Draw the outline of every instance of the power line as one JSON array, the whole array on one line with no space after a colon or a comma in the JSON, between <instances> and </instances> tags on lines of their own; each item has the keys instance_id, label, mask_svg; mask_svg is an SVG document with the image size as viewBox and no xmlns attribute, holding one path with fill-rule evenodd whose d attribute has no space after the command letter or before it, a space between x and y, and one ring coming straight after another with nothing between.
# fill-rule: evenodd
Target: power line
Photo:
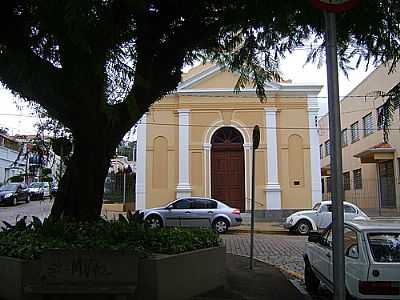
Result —
<instances>
[{"instance_id":1,"label":"power line","mask_svg":"<svg viewBox=\"0 0 400 300\"><path fill-rule=\"evenodd\" d=\"M139 123L145 125L164 126L185 127L209 128L219 128L222 126L218 125L212 125L190 124L181 124L165 123L151 122L148 122L144 123ZM260 129L266 129L287 130L311 130L309 129L318 130L329 130L329 128L327 127L275 127L260 126L259 124ZM255 127L253 126L242 126L239 128L246 129L252 129ZM354 128L350 130L357 131L365 131L365 129L361 128ZM368 128L369 130L378 131L382 129L377 127L375 128ZM400 128L389 128L388 130L396 131L400 131Z\"/></svg>"}]
</instances>

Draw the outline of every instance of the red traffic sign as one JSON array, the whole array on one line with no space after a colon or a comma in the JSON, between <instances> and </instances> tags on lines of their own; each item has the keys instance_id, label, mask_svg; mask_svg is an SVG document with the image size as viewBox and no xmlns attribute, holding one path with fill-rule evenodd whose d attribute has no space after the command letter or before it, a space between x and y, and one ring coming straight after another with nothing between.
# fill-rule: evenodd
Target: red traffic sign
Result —
<instances>
[{"instance_id":1,"label":"red traffic sign","mask_svg":"<svg viewBox=\"0 0 400 300\"><path fill-rule=\"evenodd\" d=\"M346 11L351 9L359 3L359 0L311 0L311 1L315 7L322 10L332 12L341 12Z\"/></svg>"}]
</instances>

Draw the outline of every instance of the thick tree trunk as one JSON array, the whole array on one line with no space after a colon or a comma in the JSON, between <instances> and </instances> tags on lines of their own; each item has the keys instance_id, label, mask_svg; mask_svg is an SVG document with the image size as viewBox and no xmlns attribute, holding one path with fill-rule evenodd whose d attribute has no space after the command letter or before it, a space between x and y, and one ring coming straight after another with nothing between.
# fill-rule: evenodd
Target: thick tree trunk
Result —
<instances>
[{"instance_id":1,"label":"thick tree trunk","mask_svg":"<svg viewBox=\"0 0 400 300\"><path fill-rule=\"evenodd\" d=\"M58 218L70 218L76 220L82 220L89 221L97 219L100 215L103 201L104 183L108 171L110 159L115 150L116 145L112 145L108 139L97 132L90 132L91 137L74 139L74 145L73 154L67 165L67 168L61 181L51 213L51 217Z\"/></svg>"}]
</instances>

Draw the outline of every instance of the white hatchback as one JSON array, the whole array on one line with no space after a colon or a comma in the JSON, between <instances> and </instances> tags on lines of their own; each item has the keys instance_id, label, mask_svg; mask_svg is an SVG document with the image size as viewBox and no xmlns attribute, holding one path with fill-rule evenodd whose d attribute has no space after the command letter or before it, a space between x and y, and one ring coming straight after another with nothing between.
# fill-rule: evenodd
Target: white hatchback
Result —
<instances>
[{"instance_id":1,"label":"white hatchback","mask_svg":"<svg viewBox=\"0 0 400 300\"><path fill-rule=\"evenodd\" d=\"M395 223L371 221L354 221L345 223L344 238L345 268L345 278L346 290L349 299L400 299L400 223ZM315 293L318 289L321 281L332 291L333 287L332 239L332 231L329 227L322 234L318 233L312 233L306 243L304 259L305 261L305 282L307 290L311 293Z\"/></svg>"}]
</instances>

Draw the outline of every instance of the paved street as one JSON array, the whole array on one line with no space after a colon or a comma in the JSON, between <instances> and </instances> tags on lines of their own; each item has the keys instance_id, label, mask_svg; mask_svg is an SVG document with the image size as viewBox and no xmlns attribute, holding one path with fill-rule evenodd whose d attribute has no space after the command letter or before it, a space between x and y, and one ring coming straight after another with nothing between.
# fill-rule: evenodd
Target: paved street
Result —
<instances>
[{"instance_id":1,"label":"paved street","mask_svg":"<svg viewBox=\"0 0 400 300\"><path fill-rule=\"evenodd\" d=\"M18 203L16 207L10 206L0 206L0 221L5 221L9 223L14 224L18 218L19 219L24 216L36 216L42 219L48 215L51 209L52 201L47 199L42 201L32 201L29 203Z\"/></svg>"}]
</instances>

